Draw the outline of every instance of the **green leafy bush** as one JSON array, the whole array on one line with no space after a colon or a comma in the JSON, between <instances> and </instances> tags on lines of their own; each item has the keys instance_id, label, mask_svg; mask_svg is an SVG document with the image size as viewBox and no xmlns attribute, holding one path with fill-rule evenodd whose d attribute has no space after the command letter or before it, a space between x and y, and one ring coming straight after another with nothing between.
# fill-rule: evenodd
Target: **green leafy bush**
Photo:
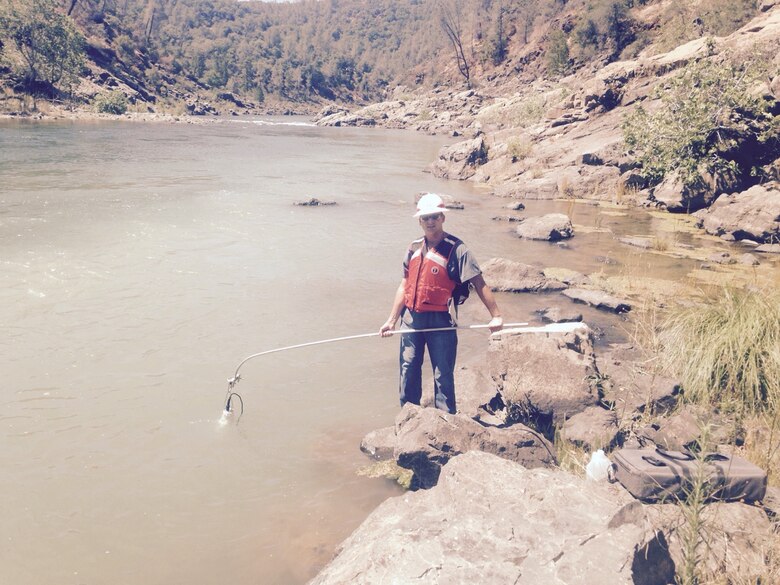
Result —
<instances>
[{"instance_id":1,"label":"green leafy bush","mask_svg":"<svg viewBox=\"0 0 780 585\"><path fill-rule=\"evenodd\" d=\"M635 154L642 165L642 174L652 183L658 183L666 176L674 173L687 188L702 184L704 174L715 176L738 175L748 172L757 173L759 166L777 155L778 139L773 129L776 123L770 112L768 102L753 91L766 69L761 60L755 59L739 63L724 61L707 60L691 63L659 91L660 106L651 113L640 106L623 121L623 132L626 145Z\"/></svg>"},{"instance_id":2,"label":"green leafy bush","mask_svg":"<svg viewBox=\"0 0 780 585\"><path fill-rule=\"evenodd\" d=\"M117 90L97 96L95 100L95 107L98 112L119 115L126 113L128 106L128 101L126 95L122 92Z\"/></svg>"}]
</instances>

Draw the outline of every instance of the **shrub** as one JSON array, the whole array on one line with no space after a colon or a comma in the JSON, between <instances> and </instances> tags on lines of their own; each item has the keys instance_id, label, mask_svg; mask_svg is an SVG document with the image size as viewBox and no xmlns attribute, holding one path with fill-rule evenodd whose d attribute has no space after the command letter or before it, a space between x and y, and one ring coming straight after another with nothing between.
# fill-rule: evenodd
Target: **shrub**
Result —
<instances>
[{"instance_id":1,"label":"shrub","mask_svg":"<svg viewBox=\"0 0 780 585\"><path fill-rule=\"evenodd\" d=\"M128 106L127 98L123 92L117 90L97 96L95 100L95 106L98 112L119 115L126 113Z\"/></svg>"},{"instance_id":2,"label":"shrub","mask_svg":"<svg viewBox=\"0 0 780 585\"><path fill-rule=\"evenodd\" d=\"M766 101L751 91L761 78L764 67L761 60L755 59L740 63L703 61L689 64L660 91L660 107L650 114L640 106L625 119L622 127L626 146L636 154L642 165L642 175L652 183L658 183L666 176L676 173L685 187L696 187L704 181L704 176L740 175L747 172L756 173L765 158L770 159L777 154L778 139L773 130L774 121Z\"/></svg>"},{"instance_id":3,"label":"shrub","mask_svg":"<svg viewBox=\"0 0 780 585\"><path fill-rule=\"evenodd\" d=\"M513 163L524 159L530 154L533 147L532 143L527 138L517 137L511 137L507 143L507 153Z\"/></svg>"},{"instance_id":4,"label":"shrub","mask_svg":"<svg viewBox=\"0 0 780 585\"><path fill-rule=\"evenodd\" d=\"M780 406L780 291L747 291L725 290L706 305L683 308L670 315L662 325L659 337L663 353L671 369L680 376L685 398L690 401L742 413L776 411Z\"/></svg>"}]
</instances>

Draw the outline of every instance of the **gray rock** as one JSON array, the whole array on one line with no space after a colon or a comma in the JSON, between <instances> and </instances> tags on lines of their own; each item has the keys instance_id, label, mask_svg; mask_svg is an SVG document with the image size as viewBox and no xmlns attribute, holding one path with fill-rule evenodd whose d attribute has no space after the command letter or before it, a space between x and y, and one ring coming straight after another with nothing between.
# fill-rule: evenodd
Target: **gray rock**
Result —
<instances>
[{"instance_id":1,"label":"gray rock","mask_svg":"<svg viewBox=\"0 0 780 585\"><path fill-rule=\"evenodd\" d=\"M676 380L648 371L644 368L641 356L634 352L627 353L625 348L613 348L597 357L596 363L602 378L602 402L613 408L620 420L630 419L641 413L665 414L676 406L681 386Z\"/></svg>"},{"instance_id":2,"label":"gray rock","mask_svg":"<svg viewBox=\"0 0 780 585\"><path fill-rule=\"evenodd\" d=\"M539 240L556 241L573 237L574 233L573 227L570 218L564 214L553 213L538 217L527 218L521 225L516 228L516 232L519 237L534 240Z\"/></svg>"},{"instance_id":3,"label":"gray rock","mask_svg":"<svg viewBox=\"0 0 780 585\"><path fill-rule=\"evenodd\" d=\"M590 332L586 328L565 334L523 334L506 330L493 334L489 341L487 360L490 375L497 385L508 410L508 420L516 420L537 428L542 428L552 423L560 425L568 418L597 403L598 397L597 390L588 382L597 374Z\"/></svg>"},{"instance_id":4,"label":"gray rock","mask_svg":"<svg viewBox=\"0 0 780 585\"><path fill-rule=\"evenodd\" d=\"M395 426L391 426L385 428L372 431L367 434L362 440L360 446L361 451L374 459L382 461L391 459L393 458L396 439L395 434Z\"/></svg>"},{"instance_id":5,"label":"gray rock","mask_svg":"<svg viewBox=\"0 0 780 585\"><path fill-rule=\"evenodd\" d=\"M739 189L741 185L739 178L728 174L713 176L703 173L703 181L696 187L685 186L676 174L669 175L657 186L653 190L649 199L662 206L671 212L691 213L708 206L722 193L731 192Z\"/></svg>"},{"instance_id":6,"label":"gray rock","mask_svg":"<svg viewBox=\"0 0 780 585\"><path fill-rule=\"evenodd\" d=\"M665 449L678 451L694 447L702 441L705 434L706 427L707 442L713 444L728 443L732 439L731 430L727 422L723 422L718 416L703 408L692 405L686 404L671 416L667 418L661 418L640 430L639 434L640 438L650 441L654 444Z\"/></svg>"},{"instance_id":7,"label":"gray rock","mask_svg":"<svg viewBox=\"0 0 780 585\"><path fill-rule=\"evenodd\" d=\"M602 448L610 449L616 445L619 432L618 421L615 412L597 406L587 408L582 412L574 415L565 422L562 428L562 437L569 441L592 452Z\"/></svg>"},{"instance_id":8,"label":"gray rock","mask_svg":"<svg viewBox=\"0 0 780 585\"><path fill-rule=\"evenodd\" d=\"M653 246L653 242L650 238L634 237L622 237L618 239L622 243L636 247L644 249L651 249Z\"/></svg>"},{"instance_id":9,"label":"gray rock","mask_svg":"<svg viewBox=\"0 0 780 585\"><path fill-rule=\"evenodd\" d=\"M764 510L770 518L776 519L780 513L780 487L772 486L768 486L766 492L765 496L762 502Z\"/></svg>"},{"instance_id":10,"label":"gray rock","mask_svg":"<svg viewBox=\"0 0 780 585\"><path fill-rule=\"evenodd\" d=\"M780 244L763 244L756 247L754 251L764 253L780 254Z\"/></svg>"},{"instance_id":11,"label":"gray rock","mask_svg":"<svg viewBox=\"0 0 780 585\"><path fill-rule=\"evenodd\" d=\"M720 502L704 506L700 515L699 537L702 543L697 550L697 570L702 576L702 582L745 582L750 583L761 582L766 575L766 560L776 538L770 522L762 508L741 503L729 503ZM684 542L689 525L680 506L670 503L643 507L650 526L663 533L670 555L677 567L684 567Z\"/></svg>"},{"instance_id":12,"label":"gray rock","mask_svg":"<svg viewBox=\"0 0 780 585\"><path fill-rule=\"evenodd\" d=\"M749 253L745 253L738 258L738 263L745 265L752 266L756 266L760 265L760 261L758 259L755 255Z\"/></svg>"},{"instance_id":13,"label":"gray rock","mask_svg":"<svg viewBox=\"0 0 780 585\"><path fill-rule=\"evenodd\" d=\"M603 165L604 161L597 155L592 153L584 153L579 155L576 160L577 164L598 166L599 165Z\"/></svg>"},{"instance_id":14,"label":"gray rock","mask_svg":"<svg viewBox=\"0 0 780 585\"><path fill-rule=\"evenodd\" d=\"M780 184L775 182L754 186L743 192L730 195L722 195L711 205L702 221L703 228L708 233L720 236L726 234L731 234L738 240L749 239L765 243L769 243L780 238Z\"/></svg>"},{"instance_id":15,"label":"gray rock","mask_svg":"<svg viewBox=\"0 0 780 585\"><path fill-rule=\"evenodd\" d=\"M454 373L458 413L481 421L504 407L497 387L481 363L456 368Z\"/></svg>"},{"instance_id":16,"label":"gray rock","mask_svg":"<svg viewBox=\"0 0 780 585\"><path fill-rule=\"evenodd\" d=\"M383 583L441 585L499 584L530 585L646 585L674 582L674 566L663 546L658 546L656 534L646 529L639 511L629 509L630 501L615 486L587 481L559 470L529 469L485 453L469 452L454 458L443 470L439 484L431 490L411 492L384 501L339 548L335 557L309 585L372 585Z\"/></svg>"},{"instance_id":17,"label":"gray rock","mask_svg":"<svg viewBox=\"0 0 780 585\"><path fill-rule=\"evenodd\" d=\"M492 258L482 266L484 277L493 290L507 292L533 292L561 290L567 287L557 280L546 278L541 270L529 265L502 258Z\"/></svg>"},{"instance_id":18,"label":"gray rock","mask_svg":"<svg viewBox=\"0 0 780 585\"><path fill-rule=\"evenodd\" d=\"M537 311L543 322L550 323L582 322L583 318L583 314L572 309L566 310L557 307L548 307Z\"/></svg>"},{"instance_id":19,"label":"gray rock","mask_svg":"<svg viewBox=\"0 0 780 585\"><path fill-rule=\"evenodd\" d=\"M707 261L718 264L732 264L736 263L736 259L735 261L728 252L720 252L708 256Z\"/></svg>"},{"instance_id":20,"label":"gray rock","mask_svg":"<svg viewBox=\"0 0 780 585\"><path fill-rule=\"evenodd\" d=\"M463 180L473 176L477 167L487 162L487 146L483 137L479 136L473 139L461 142L441 149L437 159L431 167L431 171L436 177Z\"/></svg>"},{"instance_id":21,"label":"gray rock","mask_svg":"<svg viewBox=\"0 0 780 585\"><path fill-rule=\"evenodd\" d=\"M647 186L647 181L641 174L633 170L629 169L622 172L619 179L619 183L625 188L641 190Z\"/></svg>"},{"instance_id":22,"label":"gray rock","mask_svg":"<svg viewBox=\"0 0 780 585\"><path fill-rule=\"evenodd\" d=\"M506 205L505 208L507 209L515 211L520 211L525 209L525 205L521 202L516 202Z\"/></svg>"},{"instance_id":23,"label":"gray rock","mask_svg":"<svg viewBox=\"0 0 780 585\"><path fill-rule=\"evenodd\" d=\"M629 301L615 297L601 291L573 288L562 291L563 294L574 301L597 307L597 309L619 313L629 312L632 307Z\"/></svg>"},{"instance_id":24,"label":"gray rock","mask_svg":"<svg viewBox=\"0 0 780 585\"><path fill-rule=\"evenodd\" d=\"M548 278L560 281L569 286L582 286L590 283L590 278L582 273L573 270L561 268L546 268L541 272Z\"/></svg>"},{"instance_id":25,"label":"gray rock","mask_svg":"<svg viewBox=\"0 0 780 585\"><path fill-rule=\"evenodd\" d=\"M522 425L514 425L508 428L485 427L468 417L450 414L434 408L425 408L407 403L397 417L395 455L398 465L413 471L412 489L428 489L437 484L442 467L454 456L473 450L484 451L519 463L529 468L555 465L554 446L538 433Z\"/></svg>"},{"instance_id":26,"label":"gray rock","mask_svg":"<svg viewBox=\"0 0 780 585\"><path fill-rule=\"evenodd\" d=\"M311 199L294 202L294 206L329 206L336 205L336 201L324 201L317 198L312 197Z\"/></svg>"}]
</instances>

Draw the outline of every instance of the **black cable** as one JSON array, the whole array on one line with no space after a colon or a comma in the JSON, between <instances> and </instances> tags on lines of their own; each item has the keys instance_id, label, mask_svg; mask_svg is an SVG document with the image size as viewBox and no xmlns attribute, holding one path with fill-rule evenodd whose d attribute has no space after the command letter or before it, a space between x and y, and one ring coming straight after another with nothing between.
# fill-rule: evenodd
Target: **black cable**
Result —
<instances>
[{"instance_id":1,"label":"black cable","mask_svg":"<svg viewBox=\"0 0 780 585\"><path fill-rule=\"evenodd\" d=\"M240 405L240 411L237 419L236 420L236 425L243 414L244 408L244 404L241 395L235 392L229 392L228 395L225 407L225 412L231 413L231 401L234 396L238 398Z\"/></svg>"}]
</instances>

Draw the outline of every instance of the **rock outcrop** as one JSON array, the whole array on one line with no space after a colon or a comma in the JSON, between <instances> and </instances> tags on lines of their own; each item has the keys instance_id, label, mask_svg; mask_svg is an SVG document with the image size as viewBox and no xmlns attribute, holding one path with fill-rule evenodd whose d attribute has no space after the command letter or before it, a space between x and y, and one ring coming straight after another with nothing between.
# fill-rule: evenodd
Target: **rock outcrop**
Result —
<instances>
[{"instance_id":1,"label":"rock outcrop","mask_svg":"<svg viewBox=\"0 0 780 585\"><path fill-rule=\"evenodd\" d=\"M491 336L487 359L490 375L497 385L507 406L509 418L537 428L551 427L551 423L560 425L568 418L597 403L599 394L590 382L597 373L590 332L586 329L564 334L520 334L508 329Z\"/></svg>"},{"instance_id":2,"label":"rock outcrop","mask_svg":"<svg viewBox=\"0 0 780 585\"><path fill-rule=\"evenodd\" d=\"M549 467L556 464L553 446L537 432L522 425L515 425L509 428L485 427L472 419L461 415L452 415L434 408L424 408L406 403L396 419L395 459L400 466L413 471L412 489L428 489L437 484L442 467L451 459L459 454L474 450L489 453L520 463L526 468Z\"/></svg>"},{"instance_id":3,"label":"rock outcrop","mask_svg":"<svg viewBox=\"0 0 780 585\"><path fill-rule=\"evenodd\" d=\"M625 492L612 486L587 481L556 469L530 469L490 454L473 451L457 456L443 469L437 487L392 498L382 503L340 547L334 558L309 585L400 583L420 582L432 585L487 583L590 585L594 583L616 585L670 583L674 580L674 563L665 547L661 545L662 533L645 529L642 513L626 513L625 506L632 504Z\"/></svg>"}]
</instances>

